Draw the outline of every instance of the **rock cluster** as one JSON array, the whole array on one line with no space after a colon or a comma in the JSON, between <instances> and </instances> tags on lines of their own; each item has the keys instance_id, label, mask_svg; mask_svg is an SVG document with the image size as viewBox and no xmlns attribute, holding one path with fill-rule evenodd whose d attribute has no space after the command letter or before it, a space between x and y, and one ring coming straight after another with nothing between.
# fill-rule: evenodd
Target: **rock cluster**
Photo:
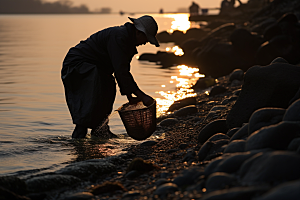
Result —
<instances>
[{"instance_id":1,"label":"rock cluster","mask_svg":"<svg viewBox=\"0 0 300 200\"><path fill-rule=\"evenodd\" d=\"M149 54L141 55L140 60L146 60L156 62L164 67L169 67L178 64L194 65L199 67L201 73L216 78L227 75L232 71L237 68L245 71L254 65L267 65L278 56L283 58L292 64L297 64L300 60L299 56L300 50L300 25L298 21L299 15L300 2L293 0L285 1L273 1L253 17L249 16L245 22L246 8L241 16L236 16L228 21L224 21L221 15L219 21L220 23L215 22L205 27L197 28L193 28L184 33L179 31L175 31L171 34L165 31L158 33L157 37L160 42L173 42L183 49L185 55L177 56L168 52L157 52L157 54ZM216 28L212 24L218 25Z\"/></svg>"},{"instance_id":2,"label":"rock cluster","mask_svg":"<svg viewBox=\"0 0 300 200\"><path fill-rule=\"evenodd\" d=\"M92 159L69 164L63 168L51 173L44 173L22 179L18 177L6 176L0 177L0 199L7 200L87 200L122 199L126 200L137 199L183 199L218 200L298 200L300 196L300 86L299 78L300 68L296 63L300 61L293 54L298 43L294 41L285 43L287 49L280 49L285 53L280 55L271 53L266 56L264 62L269 62L261 66L255 65L244 67L238 63L243 63L247 59L251 65L253 60L243 57L243 47L247 45L249 51L256 50L255 57L276 48L254 42L261 36L254 35L247 30L237 29L235 24L226 24L211 32L202 34L218 36L229 36L232 43L228 44L213 40L207 41L207 46L199 52L218 57L213 60L224 59L219 63L231 65L225 70L220 70L220 66L210 63L206 66L215 67L216 76L222 75L216 82L214 78L199 79L193 88L197 91L210 87L210 94L199 92L197 96L177 101L168 110L172 113L161 117L154 136L162 136L157 139L149 139L127 149L127 153L116 156L99 159ZM298 13L282 15L292 8L300 8L299 2L291 0L285 1L275 0L252 20L251 31L255 31L272 45L280 45L282 37L291 39L298 31L298 23L295 19ZM180 38L185 36L178 32L172 38ZM197 30L191 30L189 35L200 34ZM198 48L189 43L186 48ZM165 38L166 42L168 37L167 33L163 33ZM251 42L247 42L242 38L248 38ZM239 53L236 58L231 57ZM239 49L235 54L231 53ZM275 11L267 10L271 8Z\"/></svg>"}]
</instances>

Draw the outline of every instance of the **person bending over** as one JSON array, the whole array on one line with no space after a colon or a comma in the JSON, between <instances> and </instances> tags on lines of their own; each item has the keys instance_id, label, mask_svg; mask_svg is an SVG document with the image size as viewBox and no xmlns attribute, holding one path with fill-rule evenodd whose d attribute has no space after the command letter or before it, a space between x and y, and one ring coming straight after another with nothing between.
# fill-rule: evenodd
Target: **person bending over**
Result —
<instances>
[{"instance_id":1,"label":"person bending over","mask_svg":"<svg viewBox=\"0 0 300 200\"><path fill-rule=\"evenodd\" d=\"M65 94L66 100L73 122L76 126L72 134L72 138L83 138L87 135L88 128L92 129L91 134L96 134L96 129L108 116L112 111L116 93L116 87L115 78L119 86L121 95L126 95L129 102L134 103L141 101L147 106L153 102L153 98L145 93L139 88L130 72L130 64L133 57L137 52L136 46L147 44L145 43L149 42L157 47L160 47L156 37L158 28L157 24L153 17L146 15L136 19L128 17L133 23L128 22L120 26L110 27L95 33L85 40L81 42L74 47L70 48L64 59L61 72L61 76L65 90ZM115 136L108 130L110 137Z\"/></svg>"}]
</instances>

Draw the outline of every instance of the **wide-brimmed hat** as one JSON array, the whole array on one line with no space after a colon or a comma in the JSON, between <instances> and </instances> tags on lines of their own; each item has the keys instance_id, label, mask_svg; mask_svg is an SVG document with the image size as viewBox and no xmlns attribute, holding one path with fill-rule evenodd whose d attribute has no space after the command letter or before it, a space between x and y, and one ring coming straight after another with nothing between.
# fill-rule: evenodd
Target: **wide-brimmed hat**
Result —
<instances>
[{"instance_id":1,"label":"wide-brimmed hat","mask_svg":"<svg viewBox=\"0 0 300 200\"><path fill-rule=\"evenodd\" d=\"M134 24L137 30L142 31L146 35L149 42L157 47L159 47L160 46L156 38L156 35L158 30L158 26L156 22L153 17L146 15L145 15L141 17L136 19L129 17L128 17Z\"/></svg>"}]
</instances>

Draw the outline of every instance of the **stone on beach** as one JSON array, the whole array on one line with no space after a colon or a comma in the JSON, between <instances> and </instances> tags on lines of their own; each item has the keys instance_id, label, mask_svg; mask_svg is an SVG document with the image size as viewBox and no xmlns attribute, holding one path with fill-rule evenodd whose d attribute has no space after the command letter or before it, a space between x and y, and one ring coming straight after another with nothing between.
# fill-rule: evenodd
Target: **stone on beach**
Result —
<instances>
[{"instance_id":1,"label":"stone on beach","mask_svg":"<svg viewBox=\"0 0 300 200\"><path fill-rule=\"evenodd\" d=\"M72 175L78 177L82 179L87 179L93 174L98 176L109 173L113 171L115 171L116 166L113 164L109 162L105 161L101 159L91 159L93 160L88 160L75 163L73 163L55 172L58 174L68 175Z\"/></svg>"},{"instance_id":2,"label":"stone on beach","mask_svg":"<svg viewBox=\"0 0 300 200\"><path fill-rule=\"evenodd\" d=\"M299 199L300 195L300 189L299 191L300 185L300 181L298 180L296 181L292 181L281 184L276 187L275 187L260 197L255 200L295 200Z\"/></svg>"},{"instance_id":3,"label":"stone on beach","mask_svg":"<svg viewBox=\"0 0 300 200\"><path fill-rule=\"evenodd\" d=\"M238 99L232 108L227 117L227 123L230 129L232 128L240 126L244 123L248 123L249 119L253 112L260 108L266 107L287 108L289 104L289 102L293 97L297 91L300 85L300 79L298 78L300 75L300 67L294 65L283 63L275 63L267 66L256 66L252 67L247 71L245 75L243 87Z\"/></svg>"},{"instance_id":4,"label":"stone on beach","mask_svg":"<svg viewBox=\"0 0 300 200\"><path fill-rule=\"evenodd\" d=\"M239 81L243 80L244 76L244 71L240 69L237 69L233 70L229 76L230 76L229 79L230 83L231 82L234 80L241 80Z\"/></svg>"},{"instance_id":5,"label":"stone on beach","mask_svg":"<svg viewBox=\"0 0 300 200\"><path fill-rule=\"evenodd\" d=\"M274 151L272 152L268 152L257 154L244 162L239 171L241 178L242 183L249 185L253 184L266 183L277 183L277 184L282 182L296 180L300 178L300 173L299 169L300 163L300 155L293 152L279 151Z\"/></svg>"},{"instance_id":6,"label":"stone on beach","mask_svg":"<svg viewBox=\"0 0 300 200\"><path fill-rule=\"evenodd\" d=\"M289 144L299 132L300 130L300 125L299 123L291 122L282 122L275 125L264 127L255 132L251 134L247 140L246 145L246 151L257 149L270 148L278 150L286 150Z\"/></svg>"},{"instance_id":7,"label":"stone on beach","mask_svg":"<svg viewBox=\"0 0 300 200\"><path fill-rule=\"evenodd\" d=\"M225 147L224 153L228 153L243 152L245 151L246 141L244 140L234 140L230 142L226 148Z\"/></svg>"},{"instance_id":8,"label":"stone on beach","mask_svg":"<svg viewBox=\"0 0 300 200\"><path fill-rule=\"evenodd\" d=\"M224 189L232 186L236 180L232 175L222 172L214 172L216 173L212 173L208 178L206 182L206 192L208 192L208 193L213 191L218 190Z\"/></svg>"},{"instance_id":9,"label":"stone on beach","mask_svg":"<svg viewBox=\"0 0 300 200\"><path fill-rule=\"evenodd\" d=\"M192 105L196 105L197 103L196 97L187 97L187 98L176 101L169 107L168 111L172 111L170 112L177 110L186 106Z\"/></svg>"},{"instance_id":10,"label":"stone on beach","mask_svg":"<svg viewBox=\"0 0 300 200\"><path fill-rule=\"evenodd\" d=\"M289 106L286 111L283 117L283 121L300 121L300 99L296 101Z\"/></svg>"},{"instance_id":11,"label":"stone on beach","mask_svg":"<svg viewBox=\"0 0 300 200\"><path fill-rule=\"evenodd\" d=\"M194 114L198 112L198 110L196 106L194 105L188 105L190 106L186 106L182 108L181 108L178 110L174 112L174 115L178 117L183 116Z\"/></svg>"},{"instance_id":12,"label":"stone on beach","mask_svg":"<svg viewBox=\"0 0 300 200\"><path fill-rule=\"evenodd\" d=\"M154 191L154 195L156 195L164 197L168 195L169 194L171 194L179 190L177 185L173 183L166 183L160 186Z\"/></svg>"},{"instance_id":13,"label":"stone on beach","mask_svg":"<svg viewBox=\"0 0 300 200\"><path fill-rule=\"evenodd\" d=\"M219 172L234 173L238 171L243 163L248 159L252 157L252 156L256 154L256 152L242 152L238 153L233 153L228 155L226 154L223 155L223 159L219 162L217 164L212 172Z\"/></svg>"},{"instance_id":14,"label":"stone on beach","mask_svg":"<svg viewBox=\"0 0 300 200\"><path fill-rule=\"evenodd\" d=\"M203 196L204 197L200 199L202 200L251 200L253 196L256 196L261 194L268 190L269 188L265 186L253 186L249 187L235 187L227 189L219 190L209 193Z\"/></svg>"},{"instance_id":15,"label":"stone on beach","mask_svg":"<svg viewBox=\"0 0 300 200\"><path fill-rule=\"evenodd\" d=\"M234 133L230 139L230 142L235 140L246 139L248 136L249 135L248 130L249 124L247 123L245 123L239 130Z\"/></svg>"},{"instance_id":16,"label":"stone on beach","mask_svg":"<svg viewBox=\"0 0 300 200\"><path fill-rule=\"evenodd\" d=\"M263 127L276 124L282 121L283 116L286 111L285 109L279 108L263 108L255 111L251 116L249 122L249 135L254 132L258 130Z\"/></svg>"},{"instance_id":17,"label":"stone on beach","mask_svg":"<svg viewBox=\"0 0 300 200\"><path fill-rule=\"evenodd\" d=\"M222 119L217 119L219 120L215 120L206 125L203 129L195 131L198 132L198 142L202 144L206 142L206 140L217 133L226 133L228 130L226 122L226 120Z\"/></svg>"},{"instance_id":18,"label":"stone on beach","mask_svg":"<svg viewBox=\"0 0 300 200\"><path fill-rule=\"evenodd\" d=\"M68 196L63 200L91 200L95 197L94 196L92 193L86 192L78 192L80 193L76 193Z\"/></svg>"},{"instance_id":19,"label":"stone on beach","mask_svg":"<svg viewBox=\"0 0 300 200\"><path fill-rule=\"evenodd\" d=\"M174 118L168 118L163 120L158 124L161 126L168 126L177 124L179 121L178 119Z\"/></svg>"},{"instance_id":20,"label":"stone on beach","mask_svg":"<svg viewBox=\"0 0 300 200\"><path fill-rule=\"evenodd\" d=\"M28 180L26 180L26 184L29 191L32 192L41 192L54 190L62 188L71 186L75 184L77 184L81 182L81 179L71 175L44 175L46 176L41 176L32 178Z\"/></svg>"}]
</instances>

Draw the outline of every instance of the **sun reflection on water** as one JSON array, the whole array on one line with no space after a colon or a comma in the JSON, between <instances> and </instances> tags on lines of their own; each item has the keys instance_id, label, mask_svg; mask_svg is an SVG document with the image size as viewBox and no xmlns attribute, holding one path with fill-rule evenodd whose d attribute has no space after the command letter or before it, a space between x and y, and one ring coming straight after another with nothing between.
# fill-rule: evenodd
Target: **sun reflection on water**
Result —
<instances>
[{"instance_id":1,"label":"sun reflection on water","mask_svg":"<svg viewBox=\"0 0 300 200\"><path fill-rule=\"evenodd\" d=\"M169 47L167 47L166 50L168 52L173 52L175 55L180 56L184 55L184 53L182 49L178 46L175 46L171 48Z\"/></svg>"},{"instance_id":2,"label":"sun reflection on water","mask_svg":"<svg viewBox=\"0 0 300 200\"><path fill-rule=\"evenodd\" d=\"M195 91L191 88L196 82L200 77L205 77L204 75L199 73L199 69L186 66L187 65L178 65L177 68L179 71L179 75L177 76L173 76L169 77L171 78L170 82L171 84L175 84L176 88L176 91L161 91L155 92L160 94L163 98L156 98L157 104L157 115L160 116L166 113L168 109L175 101L189 97L197 96L196 95ZM166 85L162 85L162 87L166 87Z\"/></svg>"},{"instance_id":3,"label":"sun reflection on water","mask_svg":"<svg viewBox=\"0 0 300 200\"><path fill-rule=\"evenodd\" d=\"M185 33L191 26L191 22L189 20L189 14L165 14L167 15L163 15L167 18L172 18L175 20L171 22L171 29L167 31L171 33L175 30L179 30L184 32Z\"/></svg>"}]
</instances>

